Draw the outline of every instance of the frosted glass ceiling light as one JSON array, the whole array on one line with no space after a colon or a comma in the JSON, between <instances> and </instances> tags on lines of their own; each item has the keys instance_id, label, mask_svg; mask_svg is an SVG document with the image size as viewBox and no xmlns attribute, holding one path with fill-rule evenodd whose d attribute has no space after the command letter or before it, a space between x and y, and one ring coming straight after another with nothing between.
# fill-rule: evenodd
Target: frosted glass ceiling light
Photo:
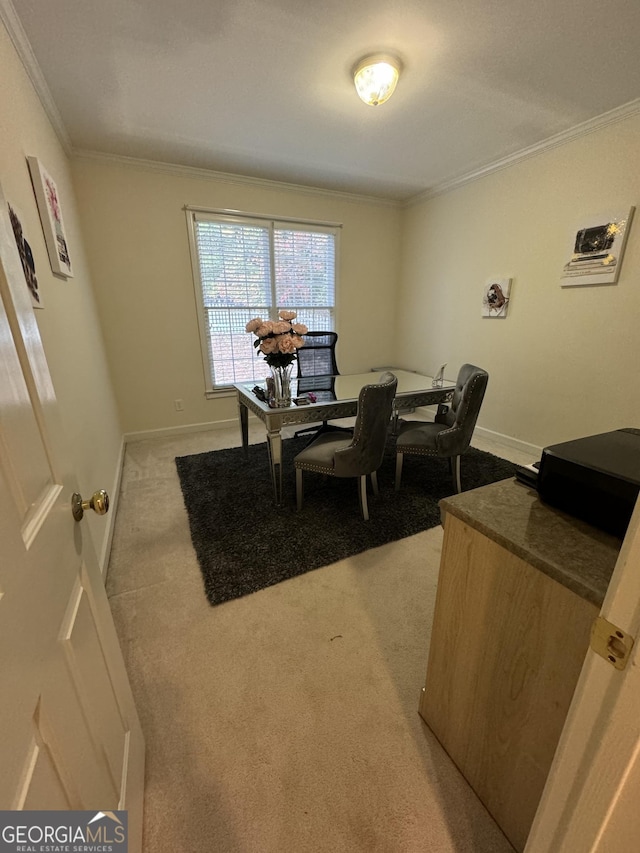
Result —
<instances>
[{"instance_id":1,"label":"frosted glass ceiling light","mask_svg":"<svg viewBox=\"0 0 640 853\"><path fill-rule=\"evenodd\" d=\"M400 63L398 59L392 56L384 54L376 54L361 59L354 68L353 74L355 86L359 97L368 105L376 106L388 100L394 91L399 77L400 69Z\"/></svg>"}]
</instances>

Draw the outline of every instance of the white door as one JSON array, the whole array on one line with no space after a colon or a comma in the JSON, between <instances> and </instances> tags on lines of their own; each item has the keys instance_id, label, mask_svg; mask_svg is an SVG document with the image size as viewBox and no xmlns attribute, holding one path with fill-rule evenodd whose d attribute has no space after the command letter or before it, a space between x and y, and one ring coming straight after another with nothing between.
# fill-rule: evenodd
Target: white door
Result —
<instances>
[{"instance_id":1,"label":"white door","mask_svg":"<svg viewBox=\"0 0 640 853\"><path fill-rule=\"evenodd\" d=\"M637 503L603 603L601 616L631 638L625 640L626 648L631 649L625 669L617 669L590 648L587 655L527 844L525 853L635 853L640 850L640 815L638 807L640 792L640 498Z\"/></svg>"},{"instance_id":2,"label":"white door","mask_svg":"<svg viewBox=\"0 0 640 853\"><path fill-rule=\"evenodd\" d=\"M141 850L144 743L104 587L85 523L73 521L70 496L78 489L67 458L52 385L9 220L6 201L0 189L0 739L0 809L128 809L130 851Z\"/></svg>"}]
</instances>

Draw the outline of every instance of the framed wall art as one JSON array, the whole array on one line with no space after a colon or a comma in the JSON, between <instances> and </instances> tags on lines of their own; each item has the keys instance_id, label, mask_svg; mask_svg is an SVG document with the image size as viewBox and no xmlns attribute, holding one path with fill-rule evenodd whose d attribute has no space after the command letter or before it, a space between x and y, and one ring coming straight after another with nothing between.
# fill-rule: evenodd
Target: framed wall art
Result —
<instances>
[{"instance_id":1,"label":"framed wall art","mask_svg":"<svg viewBox=\"0 0 640 853\"><path fill-rule=\"evenodd\" d=\"M631 207L628 211L622 211L612 215L604 215L585 218L571 237L566 260L561 275L561 287L598 284L615 284L618 280L627 238L635 209Z\"/></svg>"},{"instance_id":2,"label":"framed wall art","mask_svg":"<svg viewBox=\"0 0 640 853\"><path fill-rule=\"evenodd\" d=\"M58 190L55 182L36 157L27 157L29 168L52 270L55 274L69 278L73 276L68 245Z\"/></svg>"},{"instance_id":3,"label":"framed wall art","mask_svg":"<svg viewBox=\"0 0 640 853\"><path fill-rule=\"evenodd\" d=\"M493 278L488 280L484 286L482 304L482 317L487 318L503 318L507 316L510 299L511 283L511 278Z\"/></svg>"},{"instance_id":4,"label":"framed wall art","mask_svg":"<svg viewBox=\"0 0 640 853\"><path fill-rule=\"evenodd\" d=\"M24 235L22 224L22 216L9 202L8 206L9 216L28 289L30 293L32 304L34 308L43 308L42 297L38 284L33 256L30 245Z\"/></svg>"}]
</instances>

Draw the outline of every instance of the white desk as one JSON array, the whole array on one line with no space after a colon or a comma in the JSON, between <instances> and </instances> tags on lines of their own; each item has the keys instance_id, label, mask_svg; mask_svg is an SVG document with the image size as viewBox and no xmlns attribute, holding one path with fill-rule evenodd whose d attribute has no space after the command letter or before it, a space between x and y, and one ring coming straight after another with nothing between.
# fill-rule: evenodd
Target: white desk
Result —
<instances>
[{"instance_id":1,"label":"white desk","mask_svg":"<svg viewBox=\"0 0 640 853\"><path fill-rule=\"evenodd\" d=\"M363 385L376 384L381 374L372 372L367 373L330 377L331 381L327 383L327 377L319 377L318 387L324 389L319 393L336 399L324 399L312 404L300 406L294 404L286 408L273 408L256 397L252 390L256 382L236 383L242 444L246 455L248 447L248 412L253 412L265 424L275 502L281 506L282 494L282 446L281 430L283 426L297 425L353 416L357 414L358 396ZM456 384L447 382L441 387L432 387L432 377L402 370L393 370L394 375L399 380L394 404L399 408L417 407L451 401ZM298 379L293 379L292 384L292 397L298 396ZM305 377L303 394L309 391L310 377ZM331 391L327 392L326 385L331 385Z\"/></svg>"}]
</instances>

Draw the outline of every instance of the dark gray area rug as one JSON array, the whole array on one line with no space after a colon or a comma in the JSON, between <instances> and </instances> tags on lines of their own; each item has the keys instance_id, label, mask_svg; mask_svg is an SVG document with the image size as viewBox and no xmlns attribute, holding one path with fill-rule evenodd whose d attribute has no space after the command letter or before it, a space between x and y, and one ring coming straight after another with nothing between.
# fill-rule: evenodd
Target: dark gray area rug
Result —
<instances>
[{"instance_id":1,"label":"dark gray area rug","mask_svg":"<svg viewBox=\"0 0 640 853\"><path fill-rule=\"evenodd\" d=\"M394 492L395 452L392 439L378 474L380 496L368 495L370 522L364 522L360 512L356 479L337 479L306 472L303 510L296 512L293 458L310 440L304 436L283 441L283 507L274 506L266 443L250 446L247 459L239 447L175 458L188 518L192 541L203 576L206 595L212 605L243 596L374 547L432 528L440 523L439 500L453 493L448 461L405 456L401 491ZM514 476L516 466L504 459L471 448L461 459L462 489L467 490Z\"/></svg>"}]
</instances>

